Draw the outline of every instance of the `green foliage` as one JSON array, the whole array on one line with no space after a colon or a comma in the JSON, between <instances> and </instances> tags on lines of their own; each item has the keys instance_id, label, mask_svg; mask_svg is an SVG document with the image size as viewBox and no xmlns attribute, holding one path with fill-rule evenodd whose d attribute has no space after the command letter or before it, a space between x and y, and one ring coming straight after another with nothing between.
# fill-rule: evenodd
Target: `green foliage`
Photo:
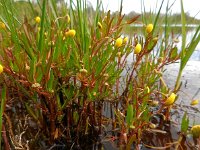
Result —
<instances>
[{"instance_id":1,"label":"green foliage","mask_svg":"<svg viewBox=\"0 0 200 150\"><path fill-rule=\"evenodd\" d=\"M3 114L5 109L6 101L6 87L4 86L1 93L1 102L0 117L0 142L2 139L2 130L3 118ZM1 150L1 143L0 145L0 150Z\"/></svg>"},{"instance_id":2,"label":"green foliage","mask_svg":"<svg viewBox=\"0 0 200 150\"><path fill-rule=\"evenodd\" d=\"M127 112L126 121L129 126L131 126L133 121L134 116L133 109L133 105L131 105L129 104L127 108Z\"/></svg>"},{"instance_id":3,"label":"green foliage","mask_svg":"<svg viewBox=\"0 0 200 150\"><path fill-rule=\"evenodd\" d=\"M181 132L185 134L187 134L187 132L189 124L189 119L186 112L185 111L183 118L182 117L181 128Z\"/></svg>"}]
</instances>

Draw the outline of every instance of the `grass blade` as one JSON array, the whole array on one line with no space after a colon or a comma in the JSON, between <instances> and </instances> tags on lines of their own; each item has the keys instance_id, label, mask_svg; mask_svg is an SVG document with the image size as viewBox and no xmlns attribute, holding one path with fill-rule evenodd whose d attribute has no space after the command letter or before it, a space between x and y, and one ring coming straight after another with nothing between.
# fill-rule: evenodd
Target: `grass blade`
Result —
<instances>
[{"instance_id":1,"label":"grass blade","mask_svg":"<svg viewBox=\"0 0 200 150\"><path fill-rule=\"evenodd\" d=\"M6 96L6 88L4 85L2 91L1 96L2 94L1 99L1 103L0 116L0 143L2 139L2 133L1 135L2 131L1 133L2 129L2 123L3 113L5 108ZM1 150L1 143L0 145L0 150Z\"/></svg>"}]
</instances>

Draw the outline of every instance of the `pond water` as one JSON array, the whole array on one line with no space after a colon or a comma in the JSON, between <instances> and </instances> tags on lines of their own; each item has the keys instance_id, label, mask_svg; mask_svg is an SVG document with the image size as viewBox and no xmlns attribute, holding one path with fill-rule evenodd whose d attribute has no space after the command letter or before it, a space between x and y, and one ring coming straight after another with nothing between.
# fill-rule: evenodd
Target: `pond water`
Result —
<instances>
[{"instance_id":1,"label":"pond water","mask_svg":"<svg viewBox=\"0 0 200 150\"><path fill-rule=\"evenodd\" d=\"M190 121L191 126L193 123L198 124L200 124L200 114L199 107L200 109L200 104L194 106L190 106L190 104L193 99L197 99L200 100L200 61L194 60L191 59L187 64L183 72L181 80L182 80L182 86L179 92L178 91L179 97L177 101L177 108L179 111L179 113L177 113L175 112L177 119L181 119L183 117L180 114L184 114L185 111L187 111L191 122ZM175 64L168 65L164 74L164 78L166 81L169 87L169 88L173 89L174 84L175 86L175 81L178 74L179 65L181 65L179 63L175 63ZM180 121L181 120L177 121L180 122Z\"/></svg>"},{"instance_id":2,"label":"pond water","mask_svg":"<svg viewBox=\"0 0 200 150\"><path fill-rule=\"evenodd\" d=\"M179 93L178 91L179 97L176 103L178 112L176 110L174 113L178 122L180 122L185 111L187 111L188 114L190 119L190 125L196 124L200 124L200 104L193 106L189 105L193 99L197 99L200 100L200 43L196 46L196 50L195 50L183 71L181 79L182 83L182 85L180 90ZM176 62L178 63L171 64L165 67L166 71L164 73L164 78L166 81L170 89L173 89L177 77L180 64L180 62ZM187 32L187 43L189 43L192 38L193 34L194 36L195 31L191 31ZM177 45L179 50L180 48L181 50L181 43L180 41ZM181 35L179 39L181 41Z\"/></svg>"}]
</instances>

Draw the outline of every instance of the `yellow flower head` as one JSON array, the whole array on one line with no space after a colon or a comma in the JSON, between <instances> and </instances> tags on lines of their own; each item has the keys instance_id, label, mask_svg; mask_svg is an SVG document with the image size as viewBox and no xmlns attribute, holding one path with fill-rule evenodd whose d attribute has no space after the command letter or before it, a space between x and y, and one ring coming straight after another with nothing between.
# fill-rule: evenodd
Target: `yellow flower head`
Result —
<instances>
[{"instance_id":1,"label":"yellow flower head","mask_svg":"<svg viewBox=\"0 0 200 150\"><path fill-rule=\"evenodd\" d=\"M67 17L67 23L70 23L70 19L71 20L69 15L65 16Z\"/></svg>"},{"instance_id":2,"label":"yellow flower head","mask_svg":"<svg viewBox=\"0 0 200 150\"><path fill-rule=\"evenodd\" d=\"M41 19L38 15L35 19L35 22L39 24L41 20Z\"/></svg>"},{"instance_id":3,"label":"yellow flower head","mask_svg":"<svg viewBox=\"0 0 200 150\"><path fill-rule=\"evenodd\" d=\"M134 52L134 54L139 54L142 48L141 44L138 43L135 47Z\"/></svg>"},{"instance_id":4,"label":"yellow flower head","mask_svg":"<svg viewBox=\"0 0 200 150\"><path fill-rule=\"evenodd\" d=\"M102 29L102 25L99 21L97 24L99 29Z\"/></svg>"},{"instance_id":5,"label":"yellow flower head","mask_svg":"<svg viewBox=\"0 0 200 150\"><path fill-rule=\"evenodd\" d=\"M3 67L0 63L0 75L3 71Z\"/></svg>"},{"instance_id":6,"label":"yellow flower head","mask_svg":"<svg viewBox=\"0 0 200 150\"><path fill-rule=\"evenodd\" d=\"M115 43L116 48L117 47L120 47L121 46L123 42L122 38L118 38Z\"/></svg>"},{"instance_id":7,"label":"yellow flower head","mask_svg":"<svg viewBox=\"0 0 200 150\"><path fill-rule=\"evenodd\" d=\"M68 37L74 37L76 33L77 32L73 29L70 30L66 32L65 31L65 36Z\"/></svg>"},{"instance_id":8,"label":"yellow flower head","mask_svg":"<svg viewBox=\"0 0 200 150\"><path fill-rule=\"evenodd\" d=\"M189 104L193 106L198 104L200 102L197 100L191 100L193 101Z\"/></svg>"},{"instance_id":9,"label":"yellow flower head","mask_svg":"<svg viewBox=\"0 0 200 150\"><path fill-rule=\"evenodd\" d=\"M6 25L2 22L0 22L0 29L6 29Z\"/></svg>"},{"instance_id":10,"label":"yellow flower head","mask_svg":"<svg viewBox=\"0 0 200 150\"><path fill-rule=\"evenodd\" d=\"M164 105L169 106L173 104L177 95L175 93L171 93L171 94L164 103Z\"/></svg>"},{"instance_id":11,"label":"yellow flower head","mask_svg":"<svg viewBox=\"0 0 200 150\"><path fill-rule=\"evenodd\" d=\"M128 37L125 37L123 40L124 45L126 42L127 44L128 38Z\"/></svg>"},{"instance_id":12,"label":"yellow flower head","mask_svg":"<svg viewBox=\"0 0 200 150\"><path fill-rule=\"evenodd\" d=\"M200 125L195 125L191 128L191 132L193 136L193 137L198 138L200 135Z\"/></svg>"},{"instance_id":13,"label":"yellow flower head","mask_svg":"<svg viewBox=\"0 0 200 150\"><path fill-rule=\"evenodd\" d=\"M153 24L148 24L146 27L146 32L148 33L152 32L153 28Z\"/></svg>"}]
</instances>

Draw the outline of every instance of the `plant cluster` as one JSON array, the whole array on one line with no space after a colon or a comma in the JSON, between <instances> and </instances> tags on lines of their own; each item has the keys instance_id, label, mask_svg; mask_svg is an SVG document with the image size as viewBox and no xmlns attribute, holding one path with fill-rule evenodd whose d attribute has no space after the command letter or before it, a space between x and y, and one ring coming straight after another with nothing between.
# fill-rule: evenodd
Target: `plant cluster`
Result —
<instances>
[{"instance_id":1,"label":"plant cluster","mask_svg":"<svg viewBox=\"0 0 200 150\"><path fill-rule=\"evenodd\" d=\"M32 20L25 17L21 23L15 13L14 2L2 0L4 14L1 18L0 29L0 38L1 42L0 49L0 68L1 84L3 88L2 92L1 115L3 119L0 124L3 126L2 130L9 128L9 137L4 136L3 140L6 146L20 147L23 148L30 146L28 143L21 139L16 140L13 136L11 119L6 104L16 109L15 105L20 105L20 109L24 109L25 115L29 117L29 124L25 121L23 126L30 126L30 120L34 123L33 127L38 133L29 133L29 136L35 137L29 142L34 145L41 138L45 139L47 143L52 145L56 142L64 141L72 147L81 144L81 140L85 138L91 143L92 138L102 134L110 127L112 131L118 129L119 137L119 143L130 148L133 143L137 145L141 143L142 135L143 131L158 127L150 119L155 115L161 115L164 121L170 120L169 113L172 106L178 97L177 93L180 86L180 80L177 81L177 86L173 89L169 89L163 78L163 69L165 65L175 62L184 56L182 52L178 52L175 40L172 40L164 46L162 44L158 46L158 41L162 38L156 34L156 22L144 25L144 36L135 34L133 37L128 37L123 34L123 29L132 24L141 16L134 17L125 22L121 10L117 16L111 16L110 11L105 14L100 14L99 8L101 4L97 4L96 14L91 19L86 12L86 1L70 1L70 6L65 9L54 2L45 0L41 3L38 3L40 11L36 12L33 7L34 6L30 1L29 3L32 10ZM126 63L130 57L132 64ZM199 101L195 101L191 103L194 105ZM26 132L25 128L22 135L21 132L20 137ZM195 128L191 131L193 132L198 129ZM11 113L16 113L13 109Z\"/></svg>"}]
</instances>

